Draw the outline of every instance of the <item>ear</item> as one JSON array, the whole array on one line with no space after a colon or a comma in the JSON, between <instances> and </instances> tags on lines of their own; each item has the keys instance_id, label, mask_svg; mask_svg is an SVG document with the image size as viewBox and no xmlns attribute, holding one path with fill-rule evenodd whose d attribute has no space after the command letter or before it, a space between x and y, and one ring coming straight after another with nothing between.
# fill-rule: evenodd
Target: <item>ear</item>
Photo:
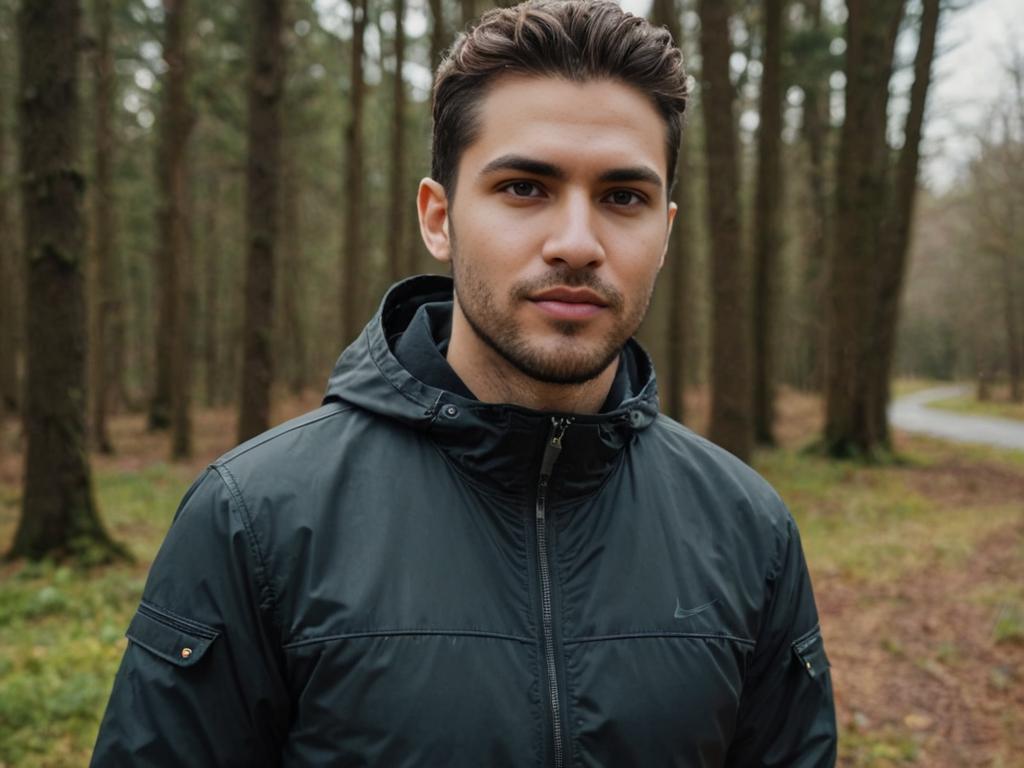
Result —
<instances>
[{"instance_id":1,"label":"ear","mask_svg":"<svg viewBox=\"0 0 1024 768\"><path fill-rule=\"evenodd\" d=\"M417 200L418 213L421 236L427 248L436 260L445 263L450 262L451 252L451 244L449 232L449 202L445 191L441 184L430 178L423 178L419 185Z\"/></svg>"},{"instance_id":2,"label":"ear","mask_svg":"<svg viewBox=\"0 0 1024 768\"><path fill-rule=\"evenodd\" d=\"M674 202L670 202L668 206L667 215L667 225L665 241L658 267L660 271L664 264L675 218L678 210L678 205Z\"/></svg>"}]
</instances>

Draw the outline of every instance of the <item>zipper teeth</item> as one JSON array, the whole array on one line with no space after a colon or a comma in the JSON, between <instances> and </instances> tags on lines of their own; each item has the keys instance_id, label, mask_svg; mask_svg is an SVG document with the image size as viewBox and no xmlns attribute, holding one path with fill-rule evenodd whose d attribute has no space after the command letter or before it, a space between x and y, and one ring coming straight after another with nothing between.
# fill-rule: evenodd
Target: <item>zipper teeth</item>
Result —
<instances>
[{"instance_id":1,"label":"zipper teeth","mask_svg":"<svg viewBox=\"0 0 1024 768\"><path fill-rule=\"evenodd\" d=\"M554 751L554 761L556 768L562 768L564 761L564 750L553 633L553 626L550 570L549 572L546 530L546 496L551 467L561 449L561 439L571 419L552 418L551 437L546 447L538 488L536 507L536 522L539 566L541 586L542 620L549 693L552 715Z\"/></svg>"},{"instance_id":2,"label":"zipper teeth","mask_svg":"<svg viewBox=\"0 0 1024 768\"><path fill-rule=\"evenodd\" d=\"M556 768L561 768L563 763L562 754L563 749L562 742L560 707L556 668L554 645L550 575L547 560L547 544L545 526L545 515L544 496L539 495L537 507L537 526L538 558L540 562L540 572L542 595L542 609L543 629L550 698L553 722L554 754ZM540 494L546 492L546 484L542 484Z\"/></svg>"}]
</instances>

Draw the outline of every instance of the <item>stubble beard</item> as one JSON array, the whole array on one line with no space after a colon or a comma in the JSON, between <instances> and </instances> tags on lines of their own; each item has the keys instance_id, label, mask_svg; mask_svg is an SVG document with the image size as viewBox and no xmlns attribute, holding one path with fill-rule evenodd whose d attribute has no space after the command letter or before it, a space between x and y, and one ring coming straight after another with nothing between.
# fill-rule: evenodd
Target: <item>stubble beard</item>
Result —
<instances>
[{"instance_id":1,"label":"stubble beard","mask_svg":"<svg viewBox=\"0 0 1024 768\"><path fill-rule=\"evenodd\" d=\"M634 334L646 314L653 289L653 283L641 301L630 309L621 293L603 282L589 269L553 269L542 277L517 283L510 289L505 309L500 306L489 286L459 256L453 235L451 242L451 258L456 300L470 328L486 345L526 377L545 384L580 385L597 378L616 360L629 338ZM547 349L532 343L527 334L513 318L512 308L539 292L557 286L586 287L601 296L607 305L602 311L611 312L618 320L604 338L581 349L574 339L585 329L582 324L570 321L551 321L551 326L561 338L555 349Z\"/></svg>"}]
</instances>

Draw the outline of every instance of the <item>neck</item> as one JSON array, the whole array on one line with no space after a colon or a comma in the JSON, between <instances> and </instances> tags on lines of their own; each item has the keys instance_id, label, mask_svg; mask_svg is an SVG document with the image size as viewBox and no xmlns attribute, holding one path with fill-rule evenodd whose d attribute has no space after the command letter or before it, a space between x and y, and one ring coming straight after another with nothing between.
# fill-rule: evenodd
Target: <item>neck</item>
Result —
<instances>
[{"instance_id":1,"label":"neck","mask_svg":"<svg viewBox=\"0 0 1024 768\"><path fill-rule=\"evenodd\" d=\"M513 404L540 411L554 411L568 413L597 413L607 398L617 371L618 358L596 377L580 384L556 384L540 381L525 374L509 362L476 334L456 306L453 312L452 330L447 355L448 363L471 392L482 402Z\"/></svg>"}]
</instances>

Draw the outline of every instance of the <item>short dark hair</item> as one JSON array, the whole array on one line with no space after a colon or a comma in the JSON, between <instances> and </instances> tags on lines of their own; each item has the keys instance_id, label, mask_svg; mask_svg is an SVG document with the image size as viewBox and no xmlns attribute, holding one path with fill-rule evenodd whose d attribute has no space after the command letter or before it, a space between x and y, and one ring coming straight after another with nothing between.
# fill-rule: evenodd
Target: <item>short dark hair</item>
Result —
<instances>
[{"instance_id":1,"label":"short dark hair","mask_svg":"<svg viewBox=\"0 0 1024 768\"><path fill-rule=\"evenodd\" d=\"M437 69L433 90L432 178L443 186L450 197L454 196L458 165L464 151L477 137L479 130L478 107L493 81L504 74L516 74L559 77L578 82L607 78L633 87L649 98L666 123L668 192L672 190L689 89L681 52L667 31L628 13L610 0L532 0L513 7L495 9L485 12L477 24L460 35Z\"/></svg>"}]
</instances>

